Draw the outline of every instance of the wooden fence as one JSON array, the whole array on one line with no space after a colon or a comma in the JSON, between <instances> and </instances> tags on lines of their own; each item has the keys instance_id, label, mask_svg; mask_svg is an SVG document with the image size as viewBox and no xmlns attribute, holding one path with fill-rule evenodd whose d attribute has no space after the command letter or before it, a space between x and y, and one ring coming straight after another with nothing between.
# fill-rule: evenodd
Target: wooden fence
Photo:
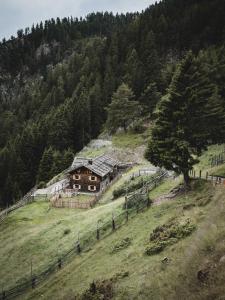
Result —
<instances>
[{"instance_id":1,"label":"wooden fence","mask_svg":"<svg viewBox=\"0 0 225 300\"><path fill-rule=\"evenodd\" d=\"M209 175L208 171L204 172L201 170L197 171L193 170L189 172L190 177L193 178L204 179L210 181L214 184L216 185L217 184L225 185L225 177L217 176L213 175Z\"/></svg>"},{"instance_id":2,"label":"wooden fence","mask_svg":"<svg viewBox=\"0 0 225 300\"><path fill-rule=\"evenodd\" d=\"M16 203L13 205L2 211L0 211L0 224L4 221L8 214L16 210L21 207L25 206L25 205L34 201L34 197L33 195L37 188L35 187L29 191L25 196Z\"/></svg>"},{"instance_id":3,"label":"wooden fence","mask_svg":"<svg viewBox=\"0 0 225 300\"><path fill-rule=\"evenodd\" d=\"M75 190L64 190L64 193L60 193L56 193L50 200L51 206L57 208L62 208L81 209L88 209L93 208L96 203L100 200L102 195L119 179L123 176L120 172L115 178L98 193L93 195L94 197L93 199L85 200L68 199L64 199L64 194L66 198L66 192L69 192L70 195L75 194L75 197L80 194ZM90 199L92 197L91 193L90 195Z\"/></svg>"},{"instance_id":4,"label":"wooden fence","mask_svg":"<svg viewBox=\"0 0 225 300\"><path fill-rule=\"evenodd\" d=\"M212 168L216 166L218 166L225 163L225 147L224 150L219 154L215 155L209 159L209 161L211 165Z\"/></svg>"},{"instance_id":5,"label":"wooden fence","mask_svg":"<svg viewBox=\"0 0 225 300\"><path fill-rule=\"evenodd\" d=\"M158 171L156 170L160 170L159 169L145 168L143 169L141 169L136 172L135 172L130 175L130 179L146 175L146 176L150 175L148 176L152 175Z\"/></svg>"},{"instance_id":6,"label":"wooden fence","mask_svg":"<svg viewBox=\"0 0 225 300\"><path fill-rule=\"evenodd\" d=\"M97 197L94 197L94 199L85 201L84 199L83 201L75 200L64 199L62 198L52 199L50 200L51 204L52 207L59 208L63 208L80 209L88 209L93 207L97 202Z\"/></svg>"}]
</instances>

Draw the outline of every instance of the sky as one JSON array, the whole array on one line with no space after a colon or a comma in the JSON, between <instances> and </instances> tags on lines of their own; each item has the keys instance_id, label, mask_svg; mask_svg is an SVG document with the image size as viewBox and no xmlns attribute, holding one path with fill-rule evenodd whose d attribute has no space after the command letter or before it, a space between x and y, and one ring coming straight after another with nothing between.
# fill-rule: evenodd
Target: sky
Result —
<instances>
[{"instance_id":1,"label":"sky","mask_svg":"<svg viewBox=\"0 0 225 300\"><path fill-rule=\"evenodd\" d=\"M34 24L51 18L62 17L66 17L70 16L77 17L84 16L91 12L101 11L123 12L129 12L142 11L150 5L156 2L156 0L0 0L0 40L4 37L9 38L11 35L15 36L18 29L23 29L26 27L31 27L34 22Z\"/></svg>"}]
</instances>

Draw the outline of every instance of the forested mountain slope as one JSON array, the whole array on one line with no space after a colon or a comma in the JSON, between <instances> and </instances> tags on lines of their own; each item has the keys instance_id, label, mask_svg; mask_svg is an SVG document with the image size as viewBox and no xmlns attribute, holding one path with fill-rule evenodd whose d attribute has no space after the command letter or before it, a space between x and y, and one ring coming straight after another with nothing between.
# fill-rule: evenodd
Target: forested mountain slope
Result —
<instances>
[{"instance_id":1,"label":"forested mountain slope","mask_svg":"<svg viewBox=\"0 0 225 300\"><path fill-rule=\"evenodd\" d=\"M207 71L211 80L218 88L218 92L224 104L225 91L223 85L225 74L225 62L223 45L225 34L225 4L223 0L210 1L206 0L165 0L148 8L140 14L113 15L109 13L90 14L84 19L67 18L52 20L18 31L17 36L7 41L3 40L0 45L0 207L14 201L37 183L46 181L69 165L74 152L78 151L92 138L98 135L106 119L106 107L110 104L113 92L124 82L129 85L140 104L148 108L144 110L147 115L151 114L155 106L168 87L176 65L186 52L192 49Z\"/></svg>"}]
</instances>

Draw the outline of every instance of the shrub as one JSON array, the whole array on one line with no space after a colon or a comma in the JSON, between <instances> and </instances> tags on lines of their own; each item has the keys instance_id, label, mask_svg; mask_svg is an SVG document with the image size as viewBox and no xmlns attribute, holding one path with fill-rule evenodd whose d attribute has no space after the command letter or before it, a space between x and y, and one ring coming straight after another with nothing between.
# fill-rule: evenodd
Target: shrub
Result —
<instances>
[{"instance_id":1,"label":"shrub","mask_svg":"<svg viewBox=\"0 0 225 300\"><path fill-rule=\"evenodd\" d=\"M179 223L175 220L171 220L167 223L160 226L156 227L150 235L150 243L151 244L146 247L145 252L147 255L151 255L156 254L162 251L168 246L177 243L179 240L188 236L196 229L196 225L191 223L189 218L183 223Z\"/></svg>"},{"instance_id":2,"label":"shrub","mask_svg":"<svg viewBox=\"0 0 225 300\"><path fill-rule=\"evenodd\" d=\"M42 182L39 182L37 187L40 189L45 188L46 187L46 183L44 181L40 181Z\"/></svg>"},{"instance_id":3,"label":"shrub","mask_svg":"<svg viewBox=\"0 0 225 300\"><path fill-rule=\"evenodd\" d=\"M136 193L138 194L135 194L128 198L127 203L128 204L124 203L123 208L124 209L130 209L135 207L138 208L143 207L147 205L147 201L149 201L149 205L152 201L148 200L148 195L146 194Z\"/></svg>"},{"instance_id":4,"label":"shrub","mask_svg":"<svg viewBox=\"0 0 225 300\"><path fill-rule=\"evenodd\" d=\"M130 193L139 189L145 184L151 181L156 176L152 175L154 176L145 176L137 177L133 179L131 177L130 181L126 181L122 186L118 188L113 191L113 198L116 199L122 196L124 196L127 194L125 193Z\"/></svg>"},{"instance_id":5,"label":"shrub","mask_svg":"<svg viewBox=\"0 0 225 300\"><path fill-rule=\"evenodd\" d=\"M89 289L84 292L80 297L74 299L85 300L109 300L113 298L113 280L102 280L104 281L99 281L91 283Z\"/></svg>"},{"instance_id":6,"label":"shrub","mask_svg":"<svg viewBox=\"0 0 225 300\"><path fill-rule=\"evenodd\" d=\"M64 235L68 235L71 231L70 229L65 229L64 231Z\"/></svg>"},{"instance_id":7,"label":"shrub","mask_svg":"<svg viewBox=\"0 0 225 300\"><path fill-rule=\"evenodd\" d=\"M116 199L126 194L126 190L125 187L121 187L116 189L113 191L113 199Z\"/></svg>"},{"instance_id":8,"label":"shrub","mask_svg":"<svg viewBox=\"0 0 225 300\"><path fill-rule=\"evenodd\" d=\"M160 243L157 243L150 245L146 247L145 253L150 256L151 255L153 255L161 252L162 250L163 252L164 247L165 247L162 242L158 242Z\"/></svg>"},{"instance_id":9,"label":"shrub","mask_svg":"<svg viewBox=\"0 0 225 300\"><path fill-rule=\"evenodd\" d=\"M128 237L124 239L115 244L112 249L112 253L115 253L124 249L131 245L131 239Z\"/></svg>"}]
</instances>

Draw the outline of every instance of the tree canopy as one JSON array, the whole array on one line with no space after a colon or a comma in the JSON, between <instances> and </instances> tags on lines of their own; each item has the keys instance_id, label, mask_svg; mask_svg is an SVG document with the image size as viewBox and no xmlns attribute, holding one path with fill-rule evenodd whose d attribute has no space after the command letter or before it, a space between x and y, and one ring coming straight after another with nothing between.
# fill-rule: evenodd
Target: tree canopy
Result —
<instances>
[{"instance_id":1,"label":"tree canopy","mask_svg":"<svg viewBox=\"0 0 225 300\"><path fill-rule=\"evenodd\" d=\"M198 56L209 80L215 86L210 88L210 101L204 109L208 111L208 119L212 124L216 117L222 124L223 110L219 114L221 103L225 109L225 90L224 86L225 74L224 36L225 28L225 2L221 0L188 1L184 0L165 0L152 5L141 13L114 14L110 13L93 13L84 18L60 18L48 20L16 32L18 36L0 41L0 207L12 202L27 192L38 182L44 152L51 148L53 153L53 163L49 177L68 167L60 161L68 150L74 154L100 133L107 119L106 107L110 108L112 97L123 83L127 84L132 92L128 95L131 112L128 110L128 120L108 127L114 130L119 126L130 126L135 115L133 101L138 101L143 108L142 117L151 116L162 95L166 94L177 65L188 50L192 49L194 54ZM210 134L220 140L220 124L210 129ZM123 121L127 107L120 106L125 112L117 111Z\"/></svg>"},{"instance_id":2,"label":"tree canopy","mask_svg":"<svg viewBox=\"0 0 225 300\"><path fill-rule=\"evenodd\" d=\"M216 86L210 82L207 71L205 72L204 66L199 58L195 58L192 52L190 51L178 66L171 83L167 95L162 98L157 107L156 118L151 137L145 157L155 165L183 174L185 182L188 185L189 177L189 172L192 168L194 164L198 162L197 158L208 145L217 142L224 142L225 138L225 113L222 104L218 95Z\"/></svg>"},{"instance_id":3,"label":"tree canopy","mask_svg":"<svg viewBox=\"0 0 225 300\"><path fill-rule=\"evenodd\" d=\"M128 127L140 114L140 106L138 102L134 100L134 95L132 91L129 87L128 85L123 83L123 84L118 87L117 91L113 94L111 102L107 108L108 118L107 116L106 126L109 131L114 132L119 128L121 127L126 131Z\"/></svg>"}]
</instances>

